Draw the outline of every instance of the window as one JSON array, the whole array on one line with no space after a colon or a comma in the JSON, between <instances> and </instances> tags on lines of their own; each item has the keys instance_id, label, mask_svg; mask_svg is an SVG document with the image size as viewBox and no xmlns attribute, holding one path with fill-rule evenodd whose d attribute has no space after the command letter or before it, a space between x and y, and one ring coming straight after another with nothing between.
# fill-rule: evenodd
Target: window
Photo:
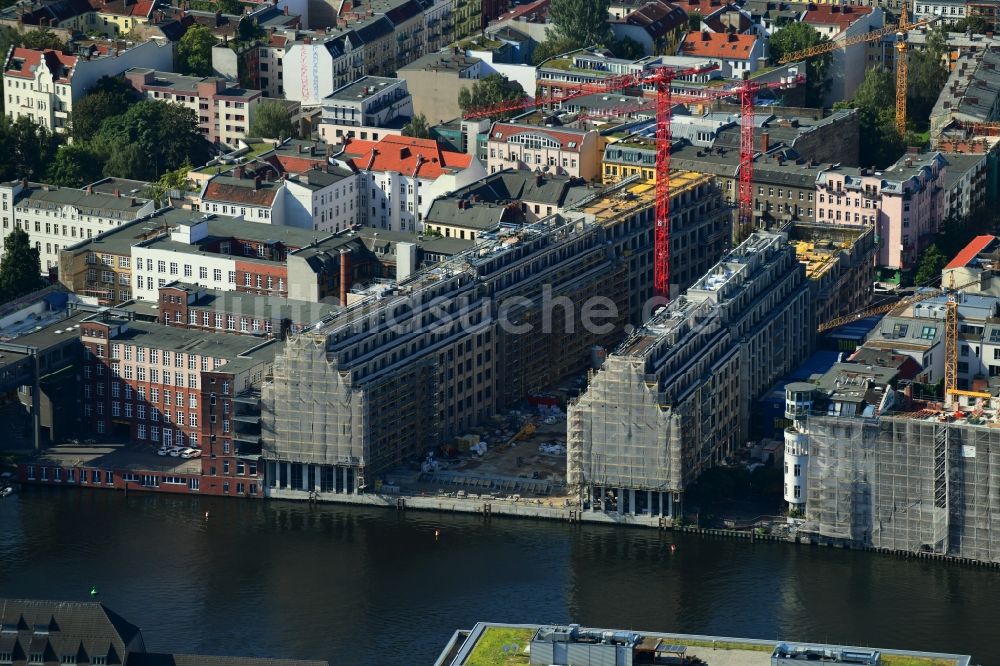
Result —
<instances>
[{"instance_id":1,"label":"window","mask_svg":"<svg viewBox=\"0 0 1000 666\"><path fill-rule=\"evenodd\" d=\"M937 330L935 326L924 326L919 337L922 339L930 340L934 338Z\"/></svg>"},{"instance_id":2,"label":"window","mask_svg":"<svg viewBox=\"0 0 1000 666\"><path fill-rule=\"evenodd\" d=\"M199 267L199 279L207 280L208 276L208 271L207 267Z\"/></svg>"}]
</instances>

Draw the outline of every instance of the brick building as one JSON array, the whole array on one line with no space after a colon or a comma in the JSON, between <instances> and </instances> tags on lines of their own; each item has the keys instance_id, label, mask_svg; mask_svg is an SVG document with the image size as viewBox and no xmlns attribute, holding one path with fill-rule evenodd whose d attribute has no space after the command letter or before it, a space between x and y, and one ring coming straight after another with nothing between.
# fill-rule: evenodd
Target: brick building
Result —
<instances>
[{"instance_id":1,"label":"brick building","mask_svg":"<svg viewBox=\"0 0 1000 666\"><path fill-rule=\"evenodd\" d=\"M260 451L259 406L255 392L270 373L277 343L273 340L259 340L252 337L165 326L105 311L82 323L79 330L84 349L83 374L83 423L86 431L100 437L118 437L154 448L160 446L190 447L201 451L199 471L162 482L187 485L189 491L215 495L260 496L260 474L255 460Z\"/></svg>"}]
</instances>

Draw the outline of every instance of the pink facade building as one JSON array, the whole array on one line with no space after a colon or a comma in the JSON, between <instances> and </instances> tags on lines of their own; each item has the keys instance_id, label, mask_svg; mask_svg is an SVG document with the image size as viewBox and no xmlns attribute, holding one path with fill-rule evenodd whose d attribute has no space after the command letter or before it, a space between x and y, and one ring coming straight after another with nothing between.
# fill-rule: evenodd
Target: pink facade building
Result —
<instances>
[{"instance_id":1,"label":"pink facade building","mask_svg":"<svg viewBox=\"0 0 1000 666\"><path fill-rule=\"evenodd\" d=\"M908 155L887 169L880 171L858 168L833 167L819 174L816 184L817 222L875 227L878 245L877 264L900 271L915 267L919 254L930 242L939 229L943 218L943 200L942 191L946 162L939 152L920 156Z\"/></svg>"},{"instance_id":2,"label":"pink facade building","mask_svg":"<svg viewBox=\"0 0 1000 666\"><path fill-rule=\"evenodd\" d=\"M491 129L487 147L488 151L487 166L489 173L496 173L508 169L517 169L548 172L555 175L577 177L592 181L599 179L602 148L598 133L594 130L584 130L561 127L557 128L527 124L496 122Z\"/></svg>"}]
</instances>

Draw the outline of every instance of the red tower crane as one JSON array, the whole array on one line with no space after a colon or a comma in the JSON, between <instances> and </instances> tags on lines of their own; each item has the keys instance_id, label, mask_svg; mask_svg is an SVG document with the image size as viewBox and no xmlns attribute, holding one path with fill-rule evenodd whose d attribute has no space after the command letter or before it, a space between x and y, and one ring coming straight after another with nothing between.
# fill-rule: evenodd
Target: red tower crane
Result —
<instances>
[{"instance_id":1,"label":"red tower crane","mask_svg":"<svg viewBox=\"0 0 1000 666\"><path fill-rule=\"evenodd\" d=\"M792 80L767 83L747 81L731 87L710 88L700 91L698 95L672 95L672 81L677 78L710 72L718 68L714 63L680 70L662 67L607 78L591 83L580 84L577 88L531 99L523 98L470 110L464 116L469 119L500 116L509 113L564 102L574 98L592 94L616 93L628 89L641 89L645 86L652 86L655 91L655 143L656 147L655 172L654 294L669 299L670 259L670 235L669 218L670 195L671 117L673 104L705 102L727 97L739 96L741 100L741 143L739 177L739 226L735 234L736 240L741 240L748 235L752 223L753 131L753 100L760 90L788 87L805 81L801 75Z\"/></svg>"}]
</instances>

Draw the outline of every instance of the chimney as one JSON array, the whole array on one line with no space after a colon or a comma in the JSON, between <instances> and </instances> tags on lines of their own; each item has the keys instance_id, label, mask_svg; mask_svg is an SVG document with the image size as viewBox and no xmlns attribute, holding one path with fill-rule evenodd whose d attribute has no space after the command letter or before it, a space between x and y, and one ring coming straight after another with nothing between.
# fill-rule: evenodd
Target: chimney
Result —
<instances>
[{"instance_id":1,"label":"chimney","mask_svg":"<svg viewBox=\"0 0 1000 666\"><path fill-rule=\"evenodd\" d=\"M536 172L535 176L535 180L536 184L540 186L543 182L543 174L540 172Z\"/></svg>"},{"instance_id":2,"label":"chimney","mask_svg":"<svg viewBox=\"0 0 1000 666\"><path fill-rule=\"evenodd\" d=\"M241 165L235 167L234 172L234 177L241 180L244 176L244 167Z\"/></svg>"},{"instance_id":3,"label":"chimney","mask_svg":"<svg viewBox=\"0 0 1000 666\"><path fill-rule=\"evenodd\" d=\"M222 25L222 13L221 8L220 10L216 10L215 15L215 24L217 27Z\"/></svg>"},{"instance_id":4,"label":"chimney","mask_svg":"<svg viewBox=\"0 0 1000 666\"><path fill-rule=\"evenodd\" d=\"M135 197L131 197L130 200L130 207L134 207L137 205L137 201Z\"/></svg>"},{"instance_id":5,"label":"chimney","mask_svg":"<svg viewBox=\"0 0 1000 666\"><path fill-rule=\"evenodd\" d=\"M288 4L286 4L283 9L284 15L288 15L289 13L289 9L287 5Z\"/></svg>"},{"instance_id":6,"label":"chimney","mask_svg":"<svg viewBox=\"0 0 1000 666\"><path fill-rule=\"evenodd\" d=\"M347 303L347 293L350 286L350 250L341 250L340 255L340 297L341 305L346 307Z\"/></svg>"},{"instance_id":7,"label":"chimney","mask_svg":"<svg viewBox=\"0 0 1000 666\"><path fill-rule=\"evenodd\" d=\"M257 174L254 177L254 189L255 191L259 189L261 185L263 179L261 175Z\"/></svg>"},{"instance_id":8,"label":"chimney","mask_svg":"<svg viewBox=\"0 0 1000 666\"><path fill-rule=\"evenodd\" d=\"M93 188L92 184L88 184L86 188L86 194L91 195L93 194Z\"/></svg>"},{"instance_id":9,"label":"chimney","mask_svg":"<svg viewBox=\"0 0 1000 666\"><path fill-rule=\"evenodd\" d=\"M767 153L769 146L769 134L767 131L763 131L761 135L761 153Z\"/></svg>"},{"instance_id":10,"label":"chimney","mask_svg":"<svg viewBox=\"0 0 1000 666\"><path fill-rule=\"evenodd\" d=\"M116 198L120 198L121 196L120 190L119 189L115 189L114 192Z\"/></svg>"}]
</instances>

